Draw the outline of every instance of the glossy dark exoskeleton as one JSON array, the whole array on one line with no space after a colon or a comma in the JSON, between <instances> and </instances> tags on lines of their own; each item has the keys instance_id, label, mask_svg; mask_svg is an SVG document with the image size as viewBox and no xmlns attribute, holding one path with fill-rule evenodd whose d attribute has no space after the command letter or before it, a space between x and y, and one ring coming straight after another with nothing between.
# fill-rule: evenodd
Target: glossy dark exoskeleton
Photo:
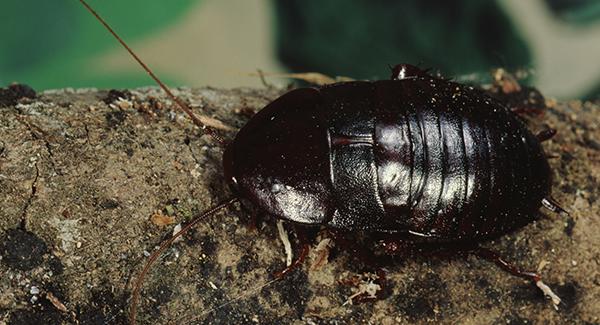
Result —
<instances>
[{"instance_id":1,"label":"glossy dark exoskeleton","mask_svg":"<svg viewBox=\"0 0 600 325\"><path fill-rule=\"evenodd\" d=\"M239 132L224 154L225 176L244 203L279 218L305 225L322 225L340 230L398 234L410 239L438 242L481 241L496 237L523 226L533 220L543 200L549 196L551 184L550 169L538 138L528 130L515 113L477 89L433 76L411 65L398 65L393 70L392 80L344 82L321 87L296 89L275 100L254 116Z\"/></svg>"}]
</instances>

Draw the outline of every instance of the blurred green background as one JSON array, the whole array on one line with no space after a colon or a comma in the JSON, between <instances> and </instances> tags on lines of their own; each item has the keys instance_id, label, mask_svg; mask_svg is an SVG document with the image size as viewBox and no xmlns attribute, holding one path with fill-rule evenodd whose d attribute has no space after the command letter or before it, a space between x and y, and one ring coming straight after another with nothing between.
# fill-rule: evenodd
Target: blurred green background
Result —
<instances>
[{"instance_id":1,"label":"blurred green background","mask_svg":"<svg viewBox=\"0 0 600 325\"><path fill-rule=\"evenodd\" d=\"M261 85L259 79L248 75L259 69L269 72L301 72L316 71L331 75L365 79L388 78L388 64L407 62L441 71L445 75L484 83L491 68L523 69L530 72L529 81L537 86L547 95L562 98L598 98L600 94L600 0L501 0L495 1L463 0L459 1L425 0L394 1L390 0L353 1L337 0L191 0L145 1L89 0L91 4L155 71L165 81L173 85L232 87ZM0 48L0 85L15 82L27 83L38 90L67 87L123 88L154 84L97 21L75 0L36 1L32 0L3 1L0 26L4 32ZM280 79L273 79L274 83L285 83Z\"/></svg>"}]
</instances>

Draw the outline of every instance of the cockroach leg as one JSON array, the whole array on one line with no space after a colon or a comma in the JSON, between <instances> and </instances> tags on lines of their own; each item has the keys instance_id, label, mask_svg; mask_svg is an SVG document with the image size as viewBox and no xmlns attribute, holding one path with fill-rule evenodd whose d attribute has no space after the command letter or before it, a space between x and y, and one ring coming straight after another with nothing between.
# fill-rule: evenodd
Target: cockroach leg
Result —
<instances>
[{"instance_id":1,"label":"cockroach leg","mask_svg":"<svg viewBox=\"0 0 600 325\"><path fill-rule=\"evenodd\" d=\"M287 232L284 227L283 222L282 220L278 220L276 224L277 224L278 233L284 247L286 255L286 266L291 266L293 259L293 252L290 240Z\"/></svg>"},{"instance_id":2,"label":"cockroach leg","mask_svg":"<svg viewBox=\"0 0 600 325\"><path fill-rule=\"evenodd\" d=\"M542 205L547 209L548 209L553 212L560 214L564 214L569 215L569 214L565 209L560 206L560 204L550 197L542 199Z\"/></svg>"},{"instance_id":3,"label":"cockroach leg","mask_svg":"<svg viewBox=\"0 0 600 325\"><path fill-rule=\"evenodd\" d=\"M522 278L534 282L539 289L543 292L545 296L549 297L552 301L554 308L558 310L558 306L561 302L561 300L542 280L540 275L534 272L522 270L504 259L497 253L486 248L481 247L477 247L470 252L478 257L494 263L505 271Z\"/></svg>"},{"instance_id":4,"label":"cockroach leg","mask_svg":"<svg viewBox=\"0 0 600 325\"><path fill-rule=\"evenodd\" d=\"M277 272L273 275L275 279L280 279L282 278L297 268L302 265L308 254L309 250L309 244L305 242L302 246L301 252L298 256L291 264L281 271Z\"/></svg>"},{"instance_id":5,"label":"cockroach leg","mask_svg":"<svg viewBox=\"0 0 600 325\"><path fill-rule=\"evenodd\" d=\"M541 131L540 132L536 134L536 139L537 137L538 141L543 142L548 140L552 138L557 133L556 129L548 128L548 129Z\"/></svg>"},{"instance_id":6,"label":"cockroach leg","mask_svg":"<svg viewBox=\"0 0 600 325\"><path fill-rule=\"evenodd\" d=\"M290 261L289 258L286 268L281 271L274 273L273 276L277 279L281 279L286 275L302 265L308 255L311 241L309 240L308 235L305 229L298 227L293 227L302 248L300 252L295 259ZM283 224L278 224L278 229L279 227L283 228Z\"/></svg>"},{"instance_id":7,"label":"cockroach leg","mask_svg":"<svg viewBox=\"0 0 600 325\"><path fill-rule=\"evenodd\" d=\"M310 267L310 271L316 271L322 268L326 264L328 263L328 259L332 248L334 244L334 242L332 238L326 236L326 234L322 234L323 238L317 244L313 251L315 256Z\"/></svg>"},{"instance_id":8,"label":"cockroach leg","mask_svg":"<svg viewBox=\"0 0 600 325\"><path fill-rule=\"evenodd\" d=\"M510 263L504 259L497 253L493 251L486 248L481 247L477 247L470 252L481 258L494 263L500 267L507 272L519 277L536 282L542 278L538 274L534 272L526 271L520 269L514 265Z\"/></svg>"},{"instance_id":9,"label":"cockroach leg","mask_svg":"<svg viewBox=\"0 0 600 325\"><path fill-rule=\"evenodd\" d=\"M259 222L259 213L257 210L253 210L252 212L251 210L250 216L248 220L247 229L252 232L254 232L257 230Z\"/></svg>"}]
</instances>

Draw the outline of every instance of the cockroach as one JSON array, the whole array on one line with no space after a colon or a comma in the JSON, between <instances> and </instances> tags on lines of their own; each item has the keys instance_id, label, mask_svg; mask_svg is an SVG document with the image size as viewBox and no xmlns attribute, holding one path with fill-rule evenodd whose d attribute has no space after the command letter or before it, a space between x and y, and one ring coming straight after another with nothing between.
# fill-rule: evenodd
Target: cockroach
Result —
<instances>
[{"instance_id":1,"label":"cockroach","mask_svg":"<svg viewBox=\"0 0 600 325\"><path fill-rule=\"evenodd\" d=\"M522 227L533 221L540 205L557 213L567 213L551 197L551 177L550 168L540 143L555 134L551 129L533 135L519 117L501 103L477 89L432 75L412 65L402 63L392 68L391 80L341 82L318 87L294 89L273 101L252 117L225 148L223 162L225 178L236 196L200 215L163 244L149 259L139 277L132 294L130 321L135 324L137 302L143 279L150 266L167 246L197 223L218 211L239 202L245 207L293 224L297 229L326 228L350 238L359 234L381 238L387 254L395 254L403 247L402 243L422 243L436 247L461 247L468 252L494 262L510 273L533 281L557 305L560 301L535 273L523 271L502 259L498 254L478 246ZM199 119L185 103L174 95L95 11L83 0L79 1L96 17L204 133L225 146L225 140ZM277 276L282 276L302 263L309 247L305 244L299 257Z\"/></svg>"}]
</instances>

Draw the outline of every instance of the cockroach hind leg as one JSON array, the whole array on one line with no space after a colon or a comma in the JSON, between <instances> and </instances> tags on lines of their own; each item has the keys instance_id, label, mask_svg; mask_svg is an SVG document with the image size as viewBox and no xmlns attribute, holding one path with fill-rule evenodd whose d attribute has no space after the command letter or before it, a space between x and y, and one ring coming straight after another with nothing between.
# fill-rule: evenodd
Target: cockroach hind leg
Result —
<instances>
[{"instance_id":1,"label":"cockroach hind leg","mask_svg":"<svg viewBox=\"0 0 600 325\"><path fill-rule=\"evenodd\" d=\"M547 197L547 198L542 199L541 204L547 209L551 211L559 214L568 216L569 214L565 209L561 207L559 203L551 197Z\"/></svg>"},{"instance_id":2,"label":"cockroach hind leg","mask_svg":"<svg viewBox=\"0 0 600 325\"><path fill-rule=\"evenodd\" d=\"M492 262L507 272L511 274L533 282L543 293L547 297L552 301L553 307L557 310L562 300L552 291L550 287L543 282L541 276L535 272L527 271L521 269L504 259L497 253L488 249L479 246L470 251L475 255L487 261Z\"/></svg>"},{"instance_id":3,"label":"cockroach hind leg","mask_svg":"<svg viewBox=\"0 0 600 325\"><path fill-rule=\"evenodd\" d=\"M538 141L543 142L548 140L552 138L557 133L556 129L549 128L538 132L536 135L536 139L537 137Z\"/></svg>"}]
</instances>

